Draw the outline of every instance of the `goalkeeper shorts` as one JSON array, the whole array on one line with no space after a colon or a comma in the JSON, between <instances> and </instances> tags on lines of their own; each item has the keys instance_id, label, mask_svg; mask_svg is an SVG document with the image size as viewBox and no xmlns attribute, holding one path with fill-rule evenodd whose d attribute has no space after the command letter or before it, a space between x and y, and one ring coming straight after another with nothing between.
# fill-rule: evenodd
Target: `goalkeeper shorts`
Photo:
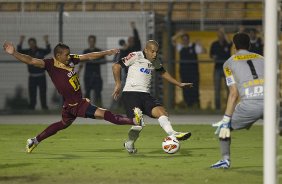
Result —
<instances>
[{"instance_id":1,"label":"goalkeeper shorts","mask_svg":"<svg viewBox=\"0 0 282 184\"><path fill-rule=\"evenodd\" d=\"M242 129L249 129L252 125L254 123L258 120L263 118L263 113L264 101L262 100L244 100L237 104L237 105L231 119L231 128L235 130Z\"/></svg>"}]
</instances>

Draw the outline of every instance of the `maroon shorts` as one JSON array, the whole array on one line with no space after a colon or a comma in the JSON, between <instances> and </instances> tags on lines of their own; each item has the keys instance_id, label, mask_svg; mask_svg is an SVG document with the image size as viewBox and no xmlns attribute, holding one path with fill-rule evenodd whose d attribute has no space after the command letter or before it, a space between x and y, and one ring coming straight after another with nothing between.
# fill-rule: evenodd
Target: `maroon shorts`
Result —
<instances>
[{"instance_id":1,"label":"maroon shorts","mask_svg":"<svg viewBox=\"0 0 282 184\"><path fill-rule=\"evenodd\" d=\"M92 106L89 101L88 99L83 99L83 100L75 105L64 105L62 109L62 121L67 124L71 124L76 118L77 117L81 117L85 118L89 116L87 116L87 111L91 110L92 108L92 111L91 111L93 118L94 116L95 110L93 113L93 109L97 110L95 109L96 106ZM89 117L91 117L90 115Z\"/></svg>"}]
</instances>

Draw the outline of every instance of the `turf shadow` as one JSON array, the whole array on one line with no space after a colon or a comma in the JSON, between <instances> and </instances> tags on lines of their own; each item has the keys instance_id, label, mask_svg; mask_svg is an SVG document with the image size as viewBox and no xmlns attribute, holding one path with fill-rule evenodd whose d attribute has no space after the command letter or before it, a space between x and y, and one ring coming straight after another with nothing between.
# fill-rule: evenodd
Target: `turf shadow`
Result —
<instances>
[{"instance_id":1,"label":"turf shadow","mask_svg":"<svg viewBox=\"0 0 282 184\"><path fill-rule=\"evenodd\" d=\"M147 149L143 149L139 152L136 153L138 154L132 154L130 155L135 157L152 158L162 158L179 157L184 157L191 156L191 151L188 149L182 149L178 152L174 154L167 154L163 151L160 149L156 149L152 151L147 151L149 152L143 151Z\"/></svg>"},{"instance_id":2,"label":"turf shadow","mask_svg":"<svg viewBox=\"0 0 282 184\"><path fill-rule=\"evenodd\" d=\"M36 181L40 180L40 177L35 175L26 175L24 176L0 176L0 181L8 182L8 181L12 182L11 181L13 182L20 181L24 183L27 183Z\"/></svg>"},{"instance_id":3,"label":"turf shadow","mask_svg":"<svg viewBox=\"0 0 282 184\"><path fill-rule=\"evenodd\" d=\"M258 176L262 176L263 174L263 167L261 166L246 166L242 167L231 167L231 170L235 172L237 172L243 174L248 174Z\"/></svg>"},{"instance_id":4,"label":"turf shadow","mask_svg":"<svg viewBox=\"0 0 282 184\"><path fill-rule=\"evenodd\" d=\"M51 159L66 160L79 159L82 157L74 154L62 154L48 153L44 153L45 157L47 155L51 156L47 158L40 158L43 159L49 159L53 160ZM51 157L54 156L56 157Z\"/></svg>"},{"instance_id":5,"label":"turf shadow","mask_svg":"<svg viewBox=\"0 0 282 184\"><path fill-rule=\"evenodd\" d=\"M14 164L0 164L0 169L4 169L18 167L23 167L33 165L32 163L18 163Z\"/></svg>"},{"instance_id":6,"label":"turf shadow","mask_svg":"<svg viewBox=\"0 0 282 184\"><path fill-rule=\"evenodd\" d=\"M117 149L96 149L92 150L78 151L79 152L102 152L111 153L109 152L114 153L112 152L118 153L123 152L123 149L119 149L121 148Z\"/></svg>"},{"instance_id":7,"label":"turf shadow","mask_svg":"<svg viewBox=\"0 0 282 184\"><path fill-rule=\"evenodd\" d=\"M208 148L206 147L203 147L199 148L188 148L186 149L193 150L217 150L220 148L216 147L212 147ZM181 148L180 149L181 151Z\"/></svg>"}]
</instances>

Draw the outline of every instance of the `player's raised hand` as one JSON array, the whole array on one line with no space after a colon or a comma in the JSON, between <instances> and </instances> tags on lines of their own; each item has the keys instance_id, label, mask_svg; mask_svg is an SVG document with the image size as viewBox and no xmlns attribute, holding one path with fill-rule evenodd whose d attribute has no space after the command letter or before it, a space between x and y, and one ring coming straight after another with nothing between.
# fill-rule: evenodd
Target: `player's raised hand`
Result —
<instances>
[{"instance_id":1,"label":"player's raised hand","mask_svg":"<svg viewBox=\"0 0 282 184\"><path fill-rule=\"evenodd\" d=\"M116 100L119 98L121 91L121 84L116 84L113 92L112 95L115 101Z\"/></svg>"},{"instance_id":2,"label":"player's raised hand","mask_svg":"<svg viewBox=\"0 0 282 184\"><path fill-rule=\"evenodd\" d=\"M5 41L3 45L3 48L5 52L11 55L14 54L15 50L15 48L11 42Z\"/></svg>"},{"instance_id":3,"label":"player's raised hand","mask_svg":"<svg viewBox=\"0 0 282 184\"><path fill-rule=\"evenodd\" d=\"M20 41L18 42L22 43L23 43L23 42L25 39L25 35L21 35L20 37Z\"/></svg>"},{"instance_id":4,"label":"player's raised hand","mask_svg":"<svg viewBox=\"0 0 282 184\"><path fill-rule=\"evenodd\" d=\"M44 35L43 38L43 39L47 44L49 41L49 36L48 35Z\"/></svg>"},{"instance_id":5,"label":"player's raised hand","mask_svg":"<svg viewBox=\"0 0 282 184\"><path fill-rule=\"evenodd\" d=\"M20 44L22 44L25 38L25 35L21 35L20 38Z\"/></svg>"},{"instance_id":6,"label":"player's raised hand","mask_svg":"<svg viewBox=\"0 0 282 184\"><path fill-rule=\"evenodd\" d=\"M109 49L111 50L107 50L107 55L110 55L108 56L113 55L114 55L120 52L120 50L118 49Z\"/></svg>"},{"instance_id":7,"label":"player's raised hand","mask_svg":"<svg viewBox=\"0 0 282 184\"><path fill-rule=\"evenodd\" d=\"M192 88L193 87L193 83L181 83L180 86L182 88Z\"/></svg>"},{"instance_id":8,"label":"player's raised hand","mask_svg":"<svg viewBox=\"0 0 282 184\"><path fill-rule=\"evenodd\" d=\"M136 27L135 22L133 21L129 23L131 24L130 25L132 29L135 29Z\"/></svg>"}]
</instances>

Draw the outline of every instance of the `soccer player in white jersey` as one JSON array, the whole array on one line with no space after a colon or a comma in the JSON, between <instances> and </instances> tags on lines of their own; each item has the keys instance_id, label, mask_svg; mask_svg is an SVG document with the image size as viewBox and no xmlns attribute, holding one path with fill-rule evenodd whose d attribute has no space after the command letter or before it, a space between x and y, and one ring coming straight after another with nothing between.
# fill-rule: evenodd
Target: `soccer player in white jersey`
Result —
<instances>
[{"instance_id":1,"label":"soccer player in white jersey","mask_svg":"<svg viewBox=\"0 0 282 184\"><path fill-rule=\"evenodd\" d=\"M264 59L261 55L250 52L248 50L250 46L250 39L248 35L244 33L238 33L234 35L233 40L237 52L224 63L223 68L225 74L227 86L229 87L229 93L226 110L222 120L212 125L218 129L214 132L218 135L221 149L222 159L210 167L212 168L229 168L231 163L230 160L230 147L231 141L230 130L249 129L255 122L263 117L264 79ZM240 102L237 104L238 97L240 97Z\"/></svg>"},{"instance_id":2,"label":"soccer player in white jersey","mask_svg":"<svg viewBox=\"0 0 282 184\"><path fill-rule=\"evenodd\" d=\"M134 52L130 53L129 55L113 65L113 72L115 80L115 86L113 96L115 100L120 96L121 92L121 84L120 73L122 67L128 67L128 74L125 86L122 93L122 101L124 102L127 116L132 118L134 115L134 111L139 110L133 107L139 107L143 113L150 117L158 119L160 125L168 135L173 135L179 140L186 140L191 136L191 132L176 132L172 127L170 122L168 118L168 114L165 109L160 102L150 95L150 90L153 70L160 72L161 76L168 81L173 84L179 87L183 88L187 87L188 89L194 85L191 83L182 83L173 78L163 67L158 58L158 51L159 47L158 43L154 40L149 40L146 44L144 51ZM133 146L138 137L143 127L141 126L132 126L128 134L128 140L124 144L124 146L129 153L136 153L137 149Z\"/></svg>"}]
</instances>

